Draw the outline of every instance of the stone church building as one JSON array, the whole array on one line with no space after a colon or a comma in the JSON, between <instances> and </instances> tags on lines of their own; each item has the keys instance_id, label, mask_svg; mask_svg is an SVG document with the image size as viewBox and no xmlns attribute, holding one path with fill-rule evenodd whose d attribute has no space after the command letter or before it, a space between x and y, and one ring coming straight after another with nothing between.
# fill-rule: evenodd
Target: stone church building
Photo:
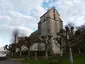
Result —
<instances>
[{"instance_id":1,"label":"stone church building","mask_svg":"<svg viewBox=\"0 0 85 64\"><path fill-rule=\"evenodd\" d=\"M35 32L33 32L29 37L32 44L33 43L33 45L30 47L30 50L34 50L35 51L36 50L37 51L38 50L44 51L45 50L45 44L43 43L43 41L40 40L40 39L42 36L50 38L50 43L47 44L49 45L48 48L50 48L49 46L51 46L51 49L54 54L59 54L60 53L60 48L58 46L56 46L56 44L54 43L54 39L53 38L56 38L58 32L60 31L60 29L62 29L63 28L63 21L61 20L60 15L56 10L55 7L53 7L47 11L47 12L40 17L40 20L38 24L38 30L35 31ZM51 36L49 37L49 36ZM50 44L50 45L49 44ZM59 45L59 44L58 45Z\"/></svg>"}]
</instances>

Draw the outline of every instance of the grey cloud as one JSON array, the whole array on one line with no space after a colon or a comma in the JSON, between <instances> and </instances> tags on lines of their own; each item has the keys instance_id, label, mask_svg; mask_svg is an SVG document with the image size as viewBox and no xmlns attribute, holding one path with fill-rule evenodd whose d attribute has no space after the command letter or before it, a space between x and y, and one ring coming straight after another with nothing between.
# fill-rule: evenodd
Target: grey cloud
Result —
<instances>
[{"instance_id":1,"label":"grey cloud","mask_svg":"<svg viewBox=\"0 0 85 64\"><path fill-rule=\"evenodd\" d=\"M12 10L13 8L12 4L7 0L0 0L0 11L2 11L7 10L5 11L9 10Z\"/></svg>"},{"instance_id":2,"label":"grey cloud","mask_svg":"<svg viewBox=\"0 0 85 64\"><path fill-rule=\"evenodd\" d=\"M75 24L75 25L79 26L77 25L82 25L85 21L84 22L85 19L82 17L85 17L85 0L53 0L55 1L51 1L49 5L49 7L55 6L57 10L60 14L61 17L64 22L64 26L65 25L69 22L74 22ZM44 1L47 2L49 2L49 0Z\"/></svg>"},{"instance_id":3,"label":"grey cloud","mask_svg":"<svg viewBox=\"0 0 85 64\"><path fill-rule=\"evenodd\" d=\"M84 17L85 14L85 9L84 9L84 6L85 6L85 1L84 0L64 0L62 1L62 0L58 0L58 4L56 0L56 3L55 3L57 7L57 9L59 9L59 13L60 13L62 19L63 19L65 24L70 21L74 22L76 25L80 25L83 24L85 19L82 18L82 20L79 19L80 17L82 17L82 16ZM77 20L78 19L78 20Z\"/></svg>"},{"instance_id":4,"label":"grey cloud","mask_svg":"<svg viewBox=\"0 0 85 64\"><path fill-rule=\"evenodd\" d=\"M27 36L31 35L29 34L31 33L35 30L37 29L37 24L39 20L39 16L44 12L44 10L41 6L41 4L43 0L36 0L34 3L34 0L0 0L0 44L5 43L3 44L8 43L10 43L11 38L12 34L12 32L16 27L19 31L21 36L22 34L23 36L23 34ZM38 11L34 12L37 14L34 15L30 15L30 11L31 12L33 8Z\"/></svg>"}]
</instances>

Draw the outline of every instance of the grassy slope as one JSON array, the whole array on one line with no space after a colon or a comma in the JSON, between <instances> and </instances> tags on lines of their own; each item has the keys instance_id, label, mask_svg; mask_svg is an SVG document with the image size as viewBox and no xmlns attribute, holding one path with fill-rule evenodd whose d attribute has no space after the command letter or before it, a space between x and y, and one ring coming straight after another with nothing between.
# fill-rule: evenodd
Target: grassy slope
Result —
<instances>
[{"instance_id":1,"label":"grassy slope","mask_svg":"<svg viewBox=\"0 0 85 64\"><path fill-rule=\"evenodd\" d=\"M24 60L22 61L24 64L60 64L58 63L56 58L54 58L56 59L52 58L48 60L43 59L41 60L28 59L30 60ZM74 64L85 64L85 55L75 55L73 56L74 62ZM62 60L62 64L70 64L69 61L69 60L68 56L64 56ZM55 63L49 63L50 61L51 60L55 60L57 62Z\"/></svg>"},{"instance_id":2,"label":"grassy slope","mask_svg":"<svg viewBox=\"0 0 85 64\"><path fill-rule=\"evenodd\" d=\"M31 59L30 60L26 60L22 61L25 63L23 64L47 64L49 63L45 60L35 60Z\"/></svg>"},{"instance_id":3,"label":"grassy slope","mask_svg":"<svg viewBox=\"0 0 85 64\"><path fill-rule=\"evenodd\" d=\"M74 64L85 64L85 54L81 54L83 55L73 55L73 60ZM69 61L69 57L65 56L67 57L64 57L62 63L65 64L70 64Z\"/></svg>"}]
</instances>

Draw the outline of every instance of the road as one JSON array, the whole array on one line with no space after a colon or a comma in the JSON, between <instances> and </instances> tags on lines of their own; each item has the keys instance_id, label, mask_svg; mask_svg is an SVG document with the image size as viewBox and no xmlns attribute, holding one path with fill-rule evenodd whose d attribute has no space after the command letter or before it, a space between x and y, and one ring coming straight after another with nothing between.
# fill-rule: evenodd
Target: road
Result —
<instances>
[{"instance_id":1,"label":"road","mask_svg":"<svg viewBox=\"0 0 85 64\"><path fill-rule=\"evenodd\" d=\"M0 64L21 64L23 63L15 62L17 61L5 60L0 60Z\"/></svg>"}]
</instances>

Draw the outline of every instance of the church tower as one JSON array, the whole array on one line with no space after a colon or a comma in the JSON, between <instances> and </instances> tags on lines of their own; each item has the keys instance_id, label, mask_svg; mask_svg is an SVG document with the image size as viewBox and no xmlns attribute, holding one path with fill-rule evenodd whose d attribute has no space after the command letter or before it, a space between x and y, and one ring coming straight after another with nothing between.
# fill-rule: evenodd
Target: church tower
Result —
<instances>
[{"instance_id":1,"label":"church tower","mask_svg":"<svg viewBox=\"0 0 85 64\"><path fill-rule=\"evenodd\" d=\"M57 34L60 30L61 29L63 28L63 22L60 18L60 14L56 11L55 7L52 7L52 8L48 10L45 14L40 17L40 22L38 24L38 29L40 33L41 36L49 36L49 35L53 37L51 38L55 38L57 35ZM55 45L57 44L55 44L53 39L51 39L52 49L54 53L59 53L60 51L60 49Z\"/></svg>"},{"instance_id":2,"label":"church tower","mask_svg":"<svg viewBox=\"0 0 85 64\"><path fill-rule=\"evenodd\" d=\"M56 35L60 30L61 29L63 28L63 22L60 18L60 14L56 11L55 7L52 7L52 8L48 10L45 14L40 17L40 22L38 24L38 28L40 31L41 35L45 36L49 35L56 36Z\"/></svg>"}]
</instances>

